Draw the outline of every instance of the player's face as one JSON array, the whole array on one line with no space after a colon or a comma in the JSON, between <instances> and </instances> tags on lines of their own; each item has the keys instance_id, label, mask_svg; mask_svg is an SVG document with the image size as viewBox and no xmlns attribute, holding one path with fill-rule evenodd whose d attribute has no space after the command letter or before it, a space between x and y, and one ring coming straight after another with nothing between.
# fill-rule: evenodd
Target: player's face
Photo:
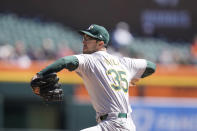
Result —
<instances>
[{"instance_id":1,"label":"player's face","mask_svg":"<svg viewBox=\"0 0 197 131\"><path fill-rule=\"evenodd\" d=\"M84 35L83 38L83 54L90 54L95 52L98 51L98 41L95 39L87 35Z\"/></svg>"}]
</instances>

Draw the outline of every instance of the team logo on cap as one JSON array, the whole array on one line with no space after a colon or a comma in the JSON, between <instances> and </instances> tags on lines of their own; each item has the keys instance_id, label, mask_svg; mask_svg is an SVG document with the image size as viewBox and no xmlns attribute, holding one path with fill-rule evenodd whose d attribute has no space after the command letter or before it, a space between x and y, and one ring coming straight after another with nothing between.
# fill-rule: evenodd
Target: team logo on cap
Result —
<instances>
[{"instance_id":1,"label":"team logo on cap","mask_svg":"<svg viewBox=\"0 0 197 131\"><path fill-rule=\"evenodd\" d=\"M87 29L90 30L94 28L94 26L92 25Z\"/></svg>"}]
</instances>

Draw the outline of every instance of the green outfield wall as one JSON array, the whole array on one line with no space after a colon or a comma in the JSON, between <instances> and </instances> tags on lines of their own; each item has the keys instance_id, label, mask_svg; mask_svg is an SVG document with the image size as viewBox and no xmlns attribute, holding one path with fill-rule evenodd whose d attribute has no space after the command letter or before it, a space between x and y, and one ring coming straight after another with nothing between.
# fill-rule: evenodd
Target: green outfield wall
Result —
<instances>
[{"instance_id":1,"label":"green outfield wall","mask_svg":"<svg viewBox=\"0 0 197 131\"><path fill-rule=\"evenodd\" d=\"M29 83L11 83L1 82L0 85L0 128L11 129L60 129L77 130L91 126L96 125L95 117L95 113L90 103L78 103L74 100L73 96L73 92L76 86L74 85L62 85L63 87L65 97L65 101L56 103L57 102L49 103L43 102L39 97L33 94L31 88L29 87Z\"/></svg>"}]
</instances>

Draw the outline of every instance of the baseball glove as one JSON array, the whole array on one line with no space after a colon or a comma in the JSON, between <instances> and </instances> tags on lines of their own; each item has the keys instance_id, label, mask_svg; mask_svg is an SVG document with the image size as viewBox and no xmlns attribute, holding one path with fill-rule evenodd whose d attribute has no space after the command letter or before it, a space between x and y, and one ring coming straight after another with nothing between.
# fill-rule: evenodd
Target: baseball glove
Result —
<instances>
[{"instance_id":1,"label":"baseball glove","mask_svg":"<svg viewBox=\"0 0 197 131\"><path fill-rule=\"evenodd\" d=\"M52 73L44 76L39 76L38 74L32 78L31 83L30 82L31 86L31 87L34 93L39 96L43 98L45 102L46 101L62 101L63 99L64 94L63 93L63 89L62 91L61 84L57 81L59 81L59 78L58 78L56 73Z\"/></svg>"}]
</instances>

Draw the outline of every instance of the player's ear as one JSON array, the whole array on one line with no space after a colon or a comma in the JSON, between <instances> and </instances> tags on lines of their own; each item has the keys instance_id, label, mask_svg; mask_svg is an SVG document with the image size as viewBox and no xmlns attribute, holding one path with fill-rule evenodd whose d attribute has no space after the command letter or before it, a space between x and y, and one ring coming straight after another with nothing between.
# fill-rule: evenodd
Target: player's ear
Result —
<instances>
[{"instance_id":1,"label":"player's ear","mask_svg":"<svg viewBox=\"0 0 197 131\"><path fill-rule=\"evenodd\" d=\"M99 41L99 46L102 47L104 46L104 41Z\"/></svg>"}]
</instances>

